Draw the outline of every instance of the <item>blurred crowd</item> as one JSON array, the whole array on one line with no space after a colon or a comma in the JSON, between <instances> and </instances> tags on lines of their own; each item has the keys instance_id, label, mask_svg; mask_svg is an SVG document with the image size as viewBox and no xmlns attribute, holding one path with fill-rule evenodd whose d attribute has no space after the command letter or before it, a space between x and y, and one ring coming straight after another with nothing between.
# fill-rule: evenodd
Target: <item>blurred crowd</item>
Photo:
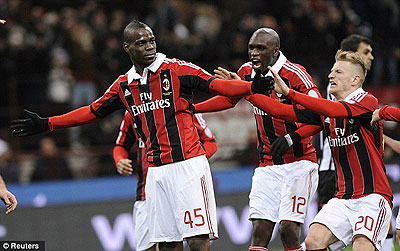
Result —
<instances>
[{"instance_id":1,"label":"blurred crowd","mask_svg":"<svg viewBox=\"0 0 400 251\"><path fill-rule=\"evenodd\" d=\"M7 24L0 28L0 87L0 135L7 147L19 152L43 153L45 146L70 147L72 153L86 147L102 145L108 154L105 161L98 161L88 167L106 163L111 171L83 171L81 156L66 160L45 161L40 157L30 164L31 170L24 180L41 180L44 172L49 176L64 178L116 173L112 168L111 150L121 119L121 113L95 124L57 133L52 140L43 142L43 136L20 140L12 137L7 129L10 119L22 115L23 108L31 109L45 116L55 115L88 104L103 93L119 74L125 73L132 66L122 47L122 32L127 23L134 19L139 19L152 27L156 37L158 50L171 58L175 57L196 63L210 72L219 65L233 71L248 60L247 44L251 34L259 27L271 27L279 33L281 40L281 49L290 61L304 65L322 91L326 88L328 74L341 40L349 34L358 33L371 38L375 60L367 79L369 86L386 86L400 84L400 51L399 0L290 0L286 1L258 0L251 1L241 0L232 1L168 0L132 1L127 0L91 1L0 0L0 18L7 20ZM64 171L50 172L35 169L38 161L47 165L62 165ZM18 181L18 174L10 170L10 181ZM18 159L10 159L8 165L17 166Z\"/></svg>"}]
</instances>

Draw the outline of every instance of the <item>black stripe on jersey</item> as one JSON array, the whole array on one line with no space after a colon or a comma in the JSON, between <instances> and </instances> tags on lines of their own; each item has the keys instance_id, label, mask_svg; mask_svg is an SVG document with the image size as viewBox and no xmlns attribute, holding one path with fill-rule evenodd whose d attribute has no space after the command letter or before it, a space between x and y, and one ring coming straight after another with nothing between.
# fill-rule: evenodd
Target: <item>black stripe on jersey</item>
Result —
<instances>
[{"instance_id":1,"label":"black stripe on jersey","mask_svg":"<svg viewBox=\"0 0 400 251\"><path fill-rule=\"evenodd\" d=\"M339 103L343 104L346 109L348 113L348 118L352 118L352 114L351 110L347 104L345 102L341 101Z\"/></svg>"},{"instance_id":2,"label":"black stripe on jersey","mask_svg":"<svg viewBox=\"0 0 400 251\"><path fill-rule=\"evenodd\" d=\"M150 162L158 166L162 165L161 156L161 147L158 140L157 133L157 128L156 126L154 113L152 110L148 110L150 111L144 113L146 120L147 127L149 130L150 143L150 147L153 151L152 152L152 156L153 160L148 162ZM151 92L150 87L150 74L151 76L150 72L147 76L146 84L144 85L138 85L140 93L144 93L148 95L141 95L139 96L149 97ZM150 100L142 100L142 104L143 103L147 101L151 102L151 98Z\"/></svg>"},{"instance_id":3,"label":"black stripe on jersey","mask_svg":"<svg viewBox=\"0 0 400 251\"><path fill-rule=\"evenodd\" d=\"M121 88L123 93L129 93L128 95L124 96L124 97L126 101L129 106L129 111L131 115L132 115L137 126L136 130L144 142L146 142L146 137L143 131L142 124L142 122L139 116L133 116L132 108L135 104L132 94L127 81L120 83L120 88Z\"/></svg>"},{"instance_id":4,"label":"black stripe on jersey","mask_svg":"<svg viewBox=\"0 0 400 251\"><path fill-rule=\"evenodd\" d=\"M363 194L368 194L373 192L374 190L374 180L372 175L373 173L367 147L363 137L362 136L361 132L360 127L355 127L357 128L350 128L351 134L357 133L358 137L359 135L359 140L356 142L354 144L357 154L358 159L362 172L364 183L364 190Z\"/></svg>"},{"instance_id":5,"label":"black stripe on jersey","mask_svg":"<svg viewBox=\"0 0 400 251\"><path fill-rule=\"evenodd\" d=\"M379 128L375 129L371 127L370 122L372 118L372 111L361 114L353 118L357 121L360 121L361 123L366 129L370 131L374 138L375 147L376 147L378 151L380 150L382 142L381 137L380 130Z\"/></svg>"},{"instance_id":6,"label":"black stripe on jersey","mask_svg":"<svg viewBox=\"0 0 400 251\"><path fill-rule=\"evenodd\" d=\"M121 109L124 108L124 104L123 103L119 97L118 93L110 98L99 107L96 111L93 108L91 104L90 106L91 112L99 118L103 118L107 116L113 112Z\"/></svg>"},{"instance_id":7,"label":"black stripe on jersey","mask_svg":"<svg viewBox=\"0 0 400 251\"><path fill-rule=\"evenodd\" d=\"M129 126L127 132L126 131L126 136L124 140L123 141L121 146L123 147L129 152L132 146L133 146L137 139L136 140L136 136L134 132L134 128L131 126Z\"/></svg>"},{"instance_id":8,"label":"black stripe on jersey","mask_svg":"<svg viewBox=\"0 0 400 251\"><path fill-rule=\"evenodd\" d=\"M324 118L320 115L308 109L300 109L295 105L293 105L294 110L296 115L297 121L306 124L311 124L315 125L324 126Z\"/></svg>"},{"instance_id":9,"label":"black stripe on jersey","mask_svg":"<svg viewBox=\"0 0 400 251\"><path fill-rule=\"evenodd\" d=\"M293 154L295 157L299 157L303 156L303 144L300 142L295 142L292 147L293 149ZM297 125L293 122L290 122L284 121L285 129L286 127L286 132L289 133L297 130L298 129Z\"/></svg>"},{"instance_id":10,"label":"black stripe on jersey","mask_svg":"<svg viewBox=\"0 0 400 251\"><path fill-rule=\"evenodd\" d=\"M137 182L137 186L136 201L141 200L142 200L144 185L144 179L143 160L143 156L144 148L141 148L137 147L137 152L138 150L137 156L137 160L136 171L138 179ZM140 139L137 143L139 145L140 143Z\"/></svg>"},{"instance_id":11,"label":"black stripe on jersey","mask_svg":"<svg viewBox=\"0 0 400 251\"><path fill-rule=\"evenodd\" d=\"M174 162L180 161L184 160L184 156L178 126L176 119L175 105L174 100L174 95L171 74L169 69L165 70L161 70L160 75L160 87L161 91L162 99L166 100L167 99L169 100L170 106L164 108L164 116L166 124L166 128L171 148L171 153L173 161Z\"/></svg>"},{"instance_id":12,"label":"black stripe on jersey","mask_svg":"<svg viewBox=\"0 0 400 251\"><path fill-rule=\"evenodd\" d=\"M261 134L259 130L259 128L260 128L257 120L256 118L257 134L258 141L258 145L257 149L259 153L259 157L260 161L264 162L265 161L264 156L265 154L263 152L264 148L264 144L262 140Z\"/></svg>"},{"instance_id":13,"label":"black stripe on jersey","mask_svg":"<svg viewBox=\"0 0 400 251\"><path fill-rule=\"evenodd\" d=\"M340 146L338 147L339 153L339 163L342 170L344 176L345 186L345 192L343 198L344 199L350 199L352 196L354 191L353 184L353 176L350 165L346 149L346 146ZM344 119L342 118L336 118L335 121L335 128L339 128L344 129ZM331 123L332 121L333 117L332 119L331 117Z\"/></svg>"},{"instance_id":14,"label":"black stripe on jersey","mask_svg":"<svg viewBox=\"0 0 400 251\"><path fill-rule=\"evenodd\" d=\"M277 138L272 117L268 115L263 115L265 116L258 115L261 116L264 130L266 136L271 145ZM274 165L279 165L284 164L284 159L281 157L277 157L279 158L273 158L272 160Z\"/></svg>"}]
</instances>

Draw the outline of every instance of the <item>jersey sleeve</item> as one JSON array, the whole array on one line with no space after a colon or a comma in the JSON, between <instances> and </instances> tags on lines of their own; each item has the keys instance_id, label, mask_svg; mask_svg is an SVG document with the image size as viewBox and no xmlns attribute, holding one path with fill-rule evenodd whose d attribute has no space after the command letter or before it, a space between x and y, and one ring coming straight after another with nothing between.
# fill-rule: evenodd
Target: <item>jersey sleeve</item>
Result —
<instances>
[{"instance_id":1,"label":"jersey sleeve","mask_svg":"<svg viewBox=\"0 0 400 251\"><path fill-rule=\"evenodd\" d=\"M284 64L283 69L288 73L290 72L291 74L287 74L286 78L287 77L291 85L290 88L313 97L321 97L321 95L311 76L308 73L304 67L298 64L288 62Z\"/></svg>"},{"instance_id":2,"label":"jersey sleeve","mask_svg":"<svg viewBox=\"0 0 400 251\"><path fill-rule=\"evenodd\" d=\"M380 117L385 120L390 121L395 121L400 122L400 108L388 106L389 105L386 105L382 107L379 112L379 117Z\"/></svg>"},{"instance_id":3,"label":"jersey sleeve","mask_svg":"<svg viewBox=\"0 0 400 251\"><path fill-rule=\"evenodd\" d=\"M316 113L304 108L299 108L295 105L289 105L280 103L279 101L271 98L264 95L259 94L255 94L247 97L246 99L254 105L271 116L287 121L298 122L316 125L323 126L321 116Z\"/></svg>"},{"instance_id":4,"label":"jersey sleeve","mask_svg":"<svg viewBox=\"0 0 400 251\"><path fill-rule=\"evenodd\" d=\"M200 139L201 143L202 142L206 152L206 157L209 158L213 155L214 155L218 148L217 143L215 139L215 136L210 129L201 114L195 114L194 117L194 123L199 135Z\"/></svg>"},{"instance_id":5,"label":"jersey sleeve","mask_svg":"<svg viewBox=\"0 0 400 251\"><path fill-rule=\"evenodd\" d=\"M103 118L115 111L124 108L124 105L119 95L119 88L120 90L119 84L121 81L121 77L115 81L106 91L102 96L93 102L90 106L92 113L96 115L97 117L102 118Z\"/></svg>"},{"instance_id":6,"label":"jersey sleeve","mask_svg":"<svg viewBox=\"0 0 400 251\"><path fill-rule=\"evenodd\" d=\"M369 118L370 119L371 119L372 113L374 110L379 108L378 100L372 95L370 94L366 94L365 96L357 99L352 99L348 101L342 101L339 103L343 104L347 111L347 117L350 118L364 116L362 115L368 114Z\"/></svg>"},{"instance_id":7,"label":"jersey sleeve","mask_svg":"<svg viewBox=\"0 0 400 251\"><path fill-rule=\"evenodd\" d=\"M244 81L240 80L229 80L217 79L210 74L202 68L190 63L184 61L178 60L176 64L174 70L178 73L180 81L181 87L186 88L193 90L200 90L208 93L226 96L231 97L239 97L246 96L251 94L251 82Z\"/></svg>"},{"instance_id":8,"label":"jersey sleeve","mask_svg":"<svg viewBox=\"0 0 400 251\"><path fill-rule=\"evenodd\" d=\"M195 109L195 111L199 113L212 112L220 111L232 108L239 102L241 98L233 98L222 96L216 96L209 99L194 105Z\"/></svg>"}]
</instances>

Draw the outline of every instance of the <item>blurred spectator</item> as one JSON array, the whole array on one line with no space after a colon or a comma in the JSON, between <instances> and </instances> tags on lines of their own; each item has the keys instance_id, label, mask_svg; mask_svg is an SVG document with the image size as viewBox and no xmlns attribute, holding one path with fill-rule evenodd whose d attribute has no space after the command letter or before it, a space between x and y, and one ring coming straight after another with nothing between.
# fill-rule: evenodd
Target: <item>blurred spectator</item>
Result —
<instances>
[{"instance_id":1,"label":"blurred spectator","mask_svg":"<svg viewBox=\"0 0 400 251\"><path fill-rule=\"evenodd\" d=\"M32 174L31 181L55 180L68 179L72 179L72 174L68 166L66 161L60 154L57 147L56 143L53 138L45 137L40 142L40 155L36 161L34 165L34 170Z\"/></svg>"},{"instance_id":2,"label":"blurred spectator","mask_svg":"<svg viewBox=\"0 0 400 251\"><path fill-rule=\"evenodd\" d=\"M19 180L19 175L18 166L15 161L13 153L8 144L8 143L1 139L0 140L0 174L8 184L18 182Z\"/></svg>"},{"instance_id":3,"label":"blurred spectator","mask_svg":"<svg viewBox=\"0 0 400 251\"><path fill-rule=\"evenodd\" d=\"M0 26L0 76L0 130L6 127L11 117L21 112L21 107L34 108L39 112L49 105L59 104L49 112L56 113L87 104L110 86L116 74L130 69L131 64L118 41L126 24L133 19L143 20L155 29L158 49L168 55L196 63L210 72L219 65L236 72L243 61L248 59L246 45L253 31L262 26L267 26L280 32L282 49L286 55L307 68L321 90L325 89L332 60L341 40L349 34L357 33L371 38L375 57L373 70L368 73L368 83L374 85L399 84L400 45L399 20L399 0L364 1L348 0L323 0L253 1L239 0L232 4L228 1L153 0L146 2L122 0L114 1L75 1L68 4L64 1L33 1L9 0L0 2L0 18L8 20L6 24ZM72 145L80 146L98 144L108 144L113 132L119 129L114 123L99 123L65 133L59 143L68 142ZM18 150L31 147L31 142L21 140L15 143ZM108 136L97 137L105 132Z\"/></svg>"},{"instance_id":4,"label":"blurred spectator","mask_svg":"<svg viewBox=\"0 0 400 251\"><path fill-rule=\"evenodd\" d=\"M66 51L63 48L59 47L53 50L52 55L52 67L49 73L48 80L48 88L47 92L49 99L52 103L59 104L69 105L70 103L72 94L71 93L72 86L74 85L74 79L71 72L69 68L69 57Z\"/></svg>"}]
</instances>

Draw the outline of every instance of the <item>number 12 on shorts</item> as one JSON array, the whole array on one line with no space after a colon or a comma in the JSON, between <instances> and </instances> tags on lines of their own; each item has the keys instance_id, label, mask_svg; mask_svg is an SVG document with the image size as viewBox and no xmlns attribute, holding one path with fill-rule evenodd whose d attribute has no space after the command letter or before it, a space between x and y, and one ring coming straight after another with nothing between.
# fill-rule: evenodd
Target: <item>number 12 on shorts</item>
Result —
<instances>
[{"instance_id":1,"label":"number 12 on shorts","mask_svg":"<svg viewBox=\"0 0 400 251\"><path fill-rule=\"evenodd\" d=\"M304 197L300 197L294 196L292 198L293 204L292 208L292 212L297 212L299 214L304 214L304 212L300 210L301 205L302 206L305 206L306 202L306 199Z\"/></svg>"},{"instance_id":2,"label":"number 12 on shorts","mask_svg":"<svg viewBox=\"0 0 400 251\"><path fill-rule=\"evenodd\" d=\"M193 225L198 226L203 226L205 223L204 217L201 213L201 208L197 208L193 209L193 212L192 212L188 210L184 212L184 223L190 225L190 228L193 228Z\"/></svg>"}]
</instances>

